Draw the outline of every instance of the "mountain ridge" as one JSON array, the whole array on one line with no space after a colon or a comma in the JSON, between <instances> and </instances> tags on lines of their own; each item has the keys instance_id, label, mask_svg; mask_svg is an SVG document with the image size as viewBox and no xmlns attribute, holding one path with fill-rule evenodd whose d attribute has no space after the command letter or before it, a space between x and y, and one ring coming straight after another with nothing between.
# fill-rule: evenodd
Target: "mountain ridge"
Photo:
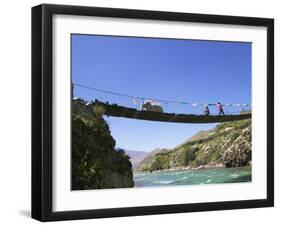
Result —
<instances>
[{"instance_id":1,"label":"mountain ridge","mask_svg":"<svg viewBox=\"0 0 281 226\"><path fill-rule=\"evenodd\" d=\"M148 152L141 151L127 150L125 148L125 153L130 157L130 161L131 161L133 169L137 167L142 160L148 153Z\"/></svg>"},{"instance_id":2,"label":"mountain ridge","mask_svg":"<svg viewBox=\"0 0 281 226\"><path fill-rule=\"evenodd\" d=\"M221 167L233 167L251 165L251 119L234 122L230 122L218 124L214 129L204 131L200 131L181 144L171 149L165 149L165 152L160 151L152 153L148 158L144 158L138 168L139 171L154 171L161 170L186 169Z\"/></svg>"},{"instance_id":3,"label":"mountain ridge","mask_svg":"<svg viewBox=\"0 0 281 226\"><path fill-rule=\"evenodd\" d=\"M170 150L171 149L163 148L157 148L147 153L147 154L139 163L135 168L139 170L141 165L146 164L146 162L147 162L151 161L152 157L161 152L166 152ZM213 131L213 129L209 129L211 130L201 130L193 135L185 141L180 144L176 146L175 147L175 148L185 144L192 141L197 141L195 140L201 139L209 132Z\"/></svg>"}]
</instances>

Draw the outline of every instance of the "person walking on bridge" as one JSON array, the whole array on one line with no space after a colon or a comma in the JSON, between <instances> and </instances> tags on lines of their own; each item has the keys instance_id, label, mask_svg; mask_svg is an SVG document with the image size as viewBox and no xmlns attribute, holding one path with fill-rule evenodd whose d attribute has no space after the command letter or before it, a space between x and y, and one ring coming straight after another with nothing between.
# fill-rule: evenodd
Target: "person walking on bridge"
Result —
<instances>
[{"instance_id":1,"label":"person walking on bridge","mask_svg":"<svg viewBox=\"0 0 281 226\"><path fill-rule=\"evenodd\" d=\"M219 116L222 115L224 116L225 114L223 109L223 105L219 102L217 104L217 108L219 112Z\"/></svg>"},{"instance_id":2,"label":"person walking on bridge","mask_svg":"<svg viewBox=\"0 0 281 226\"><path fill-rule=\"evenodd\" d=\"M205 116L209 116L210 115L210 111L208 105L206 105L205 110L204 112Z\"/></svg>"}]
</instances>

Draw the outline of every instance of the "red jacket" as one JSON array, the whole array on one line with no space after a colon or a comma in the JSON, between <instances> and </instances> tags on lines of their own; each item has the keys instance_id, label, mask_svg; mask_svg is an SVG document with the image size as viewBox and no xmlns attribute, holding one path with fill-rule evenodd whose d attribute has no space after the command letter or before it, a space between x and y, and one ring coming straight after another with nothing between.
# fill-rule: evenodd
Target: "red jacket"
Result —
<instances>
[{"instance_id":1,"label":"red jacket","mask_svg":"<svg viewBox=\"0 0 281 226\"><path fill-rule=\"evenodd\" d=\"M217 108L219 111L223 109L223 105L221 104L217 104Z\"/></svg>"}]
</instances>

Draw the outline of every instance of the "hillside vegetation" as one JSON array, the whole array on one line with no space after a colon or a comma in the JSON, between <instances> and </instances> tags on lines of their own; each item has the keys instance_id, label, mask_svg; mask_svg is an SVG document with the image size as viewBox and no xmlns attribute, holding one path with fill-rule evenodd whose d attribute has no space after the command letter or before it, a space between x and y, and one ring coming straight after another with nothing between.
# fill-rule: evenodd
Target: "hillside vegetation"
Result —
<instances>
[{"instance_id":1,"label":"hillside vegetation","mask_svg":"<svg viewBox=\"0 0 281 226\"><path fill-rule=\"evenodd\" d=\"M132 167L129 157L125 154L124 150L120 150L115 149L115 141L110 132L108 125L102 116L102 109L90 109L83 100L80 99L72 101L72 190L94 189L105 188L110 188L133 187L134 185Z\"/></svg>"},{"instance_id":2,"label":"hillside vegetation","mask_svg":"<svg viewBox=\"0 0 281 226\"><path fill-rule=\"evenodd\" d=\"M146 157L140 164L138 168L139 171L151 171L175 169L197 168L206 167L204 168L221 167L234 167L250 165L251 163L251 119L232 122L228 122L217 125L214 129L207 131L201 131L186 142L172 149L162 151L160 149Z\"/></svg>"}]
</instances>

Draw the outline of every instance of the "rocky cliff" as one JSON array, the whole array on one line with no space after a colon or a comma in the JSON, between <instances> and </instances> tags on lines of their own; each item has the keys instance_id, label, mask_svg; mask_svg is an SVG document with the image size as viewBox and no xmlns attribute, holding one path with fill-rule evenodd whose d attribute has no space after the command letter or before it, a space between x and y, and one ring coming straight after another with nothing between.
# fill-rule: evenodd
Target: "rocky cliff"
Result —
<instances>
[{"instance_id":1,"label":"rocky cliff","mask_svg":"<svg viewBox=\"0 0 281 226\"><path fill-rule=\"evenodd\" d=\"M119 150L115 148L115 141L111 134L108 126L106 122L103 118L101 112L102 109L89 109L90 107L83 100L79 99L77 100L73 100L72 105L72 190L96 189L109 188L134 187L132 165L124 150Z\"/></svg>"},{"instance_id":2,"label":"rocky cliff","mask_svg":"<svg viewBox=\"0 0 281 226\"><path fill-rule=\"evenodd\" d=\"M201 131L182 144L170 150L164 149L166 151L160 151L152 154L143 160L138 168L139 171L154 171L158 170L181 169L200 168L223 167L233 167L251 165L251 119L224 123L217 125L214 129L207 131Z\"/></svg>"}]
</instances>

